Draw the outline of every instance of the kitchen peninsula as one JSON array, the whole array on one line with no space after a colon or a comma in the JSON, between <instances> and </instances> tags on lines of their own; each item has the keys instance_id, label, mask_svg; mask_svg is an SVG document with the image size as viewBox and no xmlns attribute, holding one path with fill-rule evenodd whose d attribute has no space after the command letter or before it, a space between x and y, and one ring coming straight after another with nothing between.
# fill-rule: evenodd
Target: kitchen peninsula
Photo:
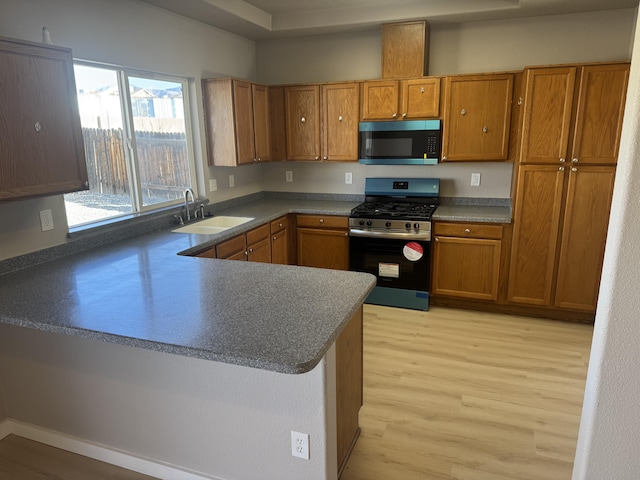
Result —
<instances>
[{"instance_id":1,"label":"kitchen peninsula","mask_svg":"<svg viewBox=\"0 0 640 480\"><path fill-rule=\"evenodd\" d=\"M183 255L206 237L174 233L165 229L37 265L0 276L0 387L7 421L0 415L0 431L10 422L15 434L26 429L42 438L64 438L69 450L103 452L98 457L163 478L297 478L314 479L337 478L336 433L336 339L352 318L361 316L361 305L376 280L368 274L289 266L195 258ZM310 435L310 460L294 458L291 454L291 430ZM256 222L283 213L280 206L258 210Z\"/></svg>"}]
</instances>

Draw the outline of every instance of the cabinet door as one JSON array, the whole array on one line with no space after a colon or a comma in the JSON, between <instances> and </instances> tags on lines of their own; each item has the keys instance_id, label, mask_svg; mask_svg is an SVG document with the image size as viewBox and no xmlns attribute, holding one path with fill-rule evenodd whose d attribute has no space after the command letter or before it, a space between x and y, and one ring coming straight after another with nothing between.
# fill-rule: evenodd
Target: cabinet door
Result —
<instances>
[{"instance_id":1,"label":"cabinet door","mask_svg":"<svg viewBox=\"0 0 640 480\"><path fill-rule=\"evenodd\" d=\"M256 262L271 263L271 243L269 238L266 238L256 243L252 244L247 247L247 260L249 261Z\"/></svg>"},{"instance_id":2,"label":"cabinet door","mask_svg":"<svg viewBox=\"0 0 640 480\"><path fill-rule=\"evenodd\" d=\"M349 83L347 84L330 84L322 86L322 150L323 160L336 161L358 161L358 134L359 112L359 83Z\"/></svg>"},{"instance_id":3,"label":"cabinet door","mask_svg":"<svg viewBox=\"0 0 640 480\"><path fill-rule=\"evenodd\" d=\"M270 125L270 113L268 88L261 85L252 84L253 113L253 117L255 141L255 157L258 162L269 161L271 156Z\"/></svg>"},{"instance_id":4,"label":"cabinet door","mask_svg":"<svg viewBox=\"0 0 640 480\"><path fill-rule=\"evenodd\" d=\"M407 80L402 82L402 117L407 119L424 118L438 118L440 111L440 86L441 82L440 78L427 78L423 79L415 79Z\"/></svg>"},{"instance_id":5,"label":"cabinet door","mask_svg":"<svg viewBox=\"0 0 640 480\"><path fill-rule=\"evenodd\" d=\"M78 191L88 189L86 163L76 93L71 52L67 49L19 43L0 39L0 200Z\"/></svg>"},{"instance_id":6,"label":"cabinet door","mask_svg":"<svg viewBox=\"0 0 640 480\"><path fill-rule=\"evenodd\" d=\"M237 160L238 164L253 163L256 157L255 146L255 134L253 120L253 112L252 89L251 83L247 82L233 80L233 86L234 92L235 132L237 155Z\"/></svg>"},{"instance_id":7,"label":"cabinet door","mask_svg":"<svg viewBox=\"0 0 640 480\"><path fill-rule=\"evenodd\" d=\"M580 71L579 92L571 157L573 163L590 164L594 163L615 165L617 162L629 73L629 63L621 64L584 66Z\"/></svg>"},{"instance_id":8,"label":"cabinet door","mask_svg":"<svg viewBox=\"0 0 640 480\"><path fill-rule=\"evenodd\" d=\"M245 259L246 243L246 238L244 234L242 234L220 243L216 247L216 256L220 259Z\"/></svg>"},{"instance_id":9,"label":"cabinet door","mask_svg":"<svg viewBox=\"0 0 640 480\"><path fill-rule=\"evenodd\" d=\"M572 103L576 72L576 67L556 67L527 69L525 74L526 82L523 110L523 116L522 139L520 157L520 163L564 163L566 159L572 111Z\"/></svg>"},{"instance_id":10,"label":"cabinet door","mask_svg":"<svg viewBox=\"0 0 640 480\"><path fill-rule=\"evenodd\" d=\"M281 264L285 265L289 264L289 254L288 229L284 229L276 233L271 236L271 262L275 264Z\"/></svg>"},{"instance_id":11,"label":"cabinet door","mask_svg":"<svg viewBox=\"0 0 640 480\"><path fill-rule=\"evenodd\" d=\"M320 99L319 86L315 85L301 86L285 87L286 130L287 134L287 159L292 160L320 160Z\"/></svg>"},{"instance_id":12,"label":"cabinet door","mask_svg":"<svg viewBox=\"0 0 640 480\"><path fill-rule=\"evenodd\" d=\"M575 166L570 169L563 226L555 299L555 306L565 308L590 311L595 311L600 282L615 173L615 166Z\"/></svg>"},{"instance_id":13,"label":"cabinet door","mask_svg":"<svg viewBox=\"0 0 640 480\"><path fill-rule=\"evenodd\" d=\"M500 266L501 240L436 236L434 240L432 294L493 301L497 300Z\"/></svg>"},{"instance_id":14,"label":"cabinet door","mask_svg":"<svg viewBox=\"0 0 640 480\"><path fill-rule=\"evenodd\" d=\"M398 81L392 80L386 81L367 81L363 83L362 114L362 120L386 120L391 121L398 118L398 114L400 87Z\"/></svg>"},{"instance_id":15,"label":"cabinet door","mask_svg":"<svg viewBox=\"0 0 640 480\"><path fill-rule=\"evenodd\" d=\"M534 305L550 305L552 291L562 200L565 167L546 165L524 165L519 168L516 194L508 292L508 301Z\"/></svg>"},{"instance_id":16,"label":"cabinet door","mask_svg":"<svg viewBox=\"0 0 640 480\"><path fill-rule=\"evenodd\" d=\"M287 156L286 135L286 122L284 92L284 87L268 87L269 117L270 143L271 144L270 161L279 161L286 160Z\"/></svg>"},{"instance_id":17,"label":"cabinet door","mask_svg":"<svg viewBox=\"0 0 640 480\"><path fill-rule=\"evenodd\" d=\"M504 160L508 158L511 110L514 77L511 73L494 75L447 77L445 95L443 161Z\"/></svg>"},{"instance_id":18,"label":"cabinet door","mask_svg":"<svg viewBox=\"0 0 640 480\"><path fill-rule=\"evenodd\" d=\"M348 256L349 242L348 232L342 230L322 229L298 228L297 233L297 247L298 265L303 266L348 270L349 266Z\"/></svg>"}]
</instances>

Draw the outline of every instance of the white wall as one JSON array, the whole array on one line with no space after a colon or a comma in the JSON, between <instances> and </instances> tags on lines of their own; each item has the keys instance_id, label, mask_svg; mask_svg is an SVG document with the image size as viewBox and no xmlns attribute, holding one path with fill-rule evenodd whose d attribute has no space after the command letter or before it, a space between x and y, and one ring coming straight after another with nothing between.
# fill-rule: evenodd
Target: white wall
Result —
<instances>
[{"instance_id":1,"label":"white wall","mask_svg":"<svg viewBox=\"0 0 640 480\"><path fill-rule=\"evenodd\" d=\"M431 25L430 74L434 75L519 70L529 65L598 61L629 60L636 13L633 9L580 14L552 16L450 25ZM362 194L365 177L385 176L438 177L443 179L442 196L510 198L512 168L510 164L484 163L410 167L369 166L337 164L263 164L265 190L313 192L315 191ZM281 39L259 42L257 46L257 64L259 81L269 84L372 79L381 77L381 36L379 30L348 35L311 37L300 39ZM481 187L470 187L470 172L482 173ZM350 187L344 184L345 171L353 171L354 183ZM294 183L286 183L284 170L294 170Z\"/></svg>"},{"instance_id":2,"label":"white wall","mask_svg":"<svg viewBox=\"0 0 640 480\"><path fill-rule=\"evenodd\" d=\"M251 79L256 79L255 42L176 15L135 0L2 0L0 12L0 35L40 42L42 26L48 26L54 43L72 48L75 58L102 62L183 76L193 79L190 88L195 139L195 153L199 171L198 192L200 196L208 195L208 178L220 175L215 168L206 167L206 146L201 133L204 129L201 102L200 79L205 77L230 76ZM65 242L67 230L64 203L60 195L31 201L23 201L0 204L0 260ZM261 166L235 169L236 189L228 189L228 182L218 182L220 191L211 195L213 201L261 191ZM49 232L40 232L38 210L50 208L53 214L55 229Z\"/></svg>"},{"instance_id":3,"label":"white wall","mask_svg":"<svg viewBox=\"0 0 640 480\"><path fill-rule=\"evenodd\" d=\"M638 246L640 239L640 202L640 93L640 32L636 31L634 49L612 208L601 286L579 436L573 476L573 480L593 480L600 479L637 480L640 470L640 457L638 453L638 439L640 435L640 410L637 403L640 398L640 329L638 323L638 313L640 309L640 250Z\"/></svg>"},{"instance_id":4,"label":"white wall","mask_svg":"<svg viewBox=\"0 0 640 480\"><path fill-rule=\"evenodd\" d=\"M149 460L163 463L212 478L244 480L297 478L311 480L335 479L337 475L335 431L335 374L335 351L332 347L319 365L307 374L291 375L162 353L76 337L0 324L0 380L7 390L6 405L9 418L106 446ZM290 430L310 433L310 461L292 457Z\"/></svg>"}]
</instances>

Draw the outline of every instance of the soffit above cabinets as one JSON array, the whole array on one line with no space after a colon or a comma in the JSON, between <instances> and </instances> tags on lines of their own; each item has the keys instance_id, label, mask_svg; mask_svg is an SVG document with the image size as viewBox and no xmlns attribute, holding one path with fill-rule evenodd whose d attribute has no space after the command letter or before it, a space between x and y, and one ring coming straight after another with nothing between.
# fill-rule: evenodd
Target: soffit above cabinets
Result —
<instances>
[{"instance_id":1,"label":"soffit above cabinets","mask_svg":"<svg viewBox=\"0 0 640 480\"><path fill-rule=\"evenodd\" d=\"M524 17L610 10L637 7L639 0L535 0L316 0L142 0L147 3L205 23L250 39L257 40L281 37L353 32L378 29L382 23L399 22L420 19L427 19L432 25Z\"/></svg>"}]
</instances>

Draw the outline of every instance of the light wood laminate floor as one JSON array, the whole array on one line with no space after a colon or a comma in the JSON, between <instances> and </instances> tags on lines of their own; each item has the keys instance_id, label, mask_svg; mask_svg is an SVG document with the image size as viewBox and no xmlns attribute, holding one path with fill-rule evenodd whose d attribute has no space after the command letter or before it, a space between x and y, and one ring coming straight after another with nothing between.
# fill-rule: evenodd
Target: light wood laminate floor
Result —
<instances>
[{"instance_id":1,"label":"light wood laminate floor","mask_svg":"<svg viewBox=\"0 0 640 480\"><path fill-rule=\"evenodd\" d=\"M424 312L365 305L364 328L364 404L360 414L362 433L340 480L570 480L576 444L593 327L588 325L436 307Z\"/></svg>"}]
</instances>

